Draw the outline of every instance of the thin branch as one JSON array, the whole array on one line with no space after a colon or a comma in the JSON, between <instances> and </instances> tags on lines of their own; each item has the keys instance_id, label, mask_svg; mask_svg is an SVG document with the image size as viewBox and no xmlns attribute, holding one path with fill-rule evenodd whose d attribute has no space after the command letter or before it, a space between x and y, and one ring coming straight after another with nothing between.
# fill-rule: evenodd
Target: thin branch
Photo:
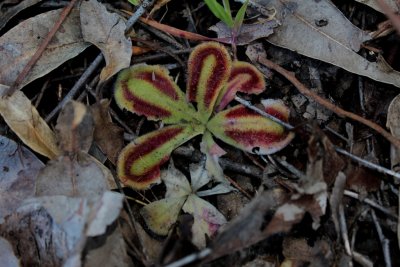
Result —
<instances>
[{"instance_id":1,"label":"thin branch","mask_svg":"<svg viewBox=\"0 0 400 267\"><path fill-rule=\"evenodd\" d=\"M237 96L235 96L235 100L243 105L248 108L265 117L283 126L287 129L290 130L294 129L294 127L288 123L285 122L279 119L252 105L250 102L243 99Z\"/></svg>"},{"instance_id":2,"label":"thin branch","mask_svg":"<svg viewBox=\"0 0 400 267\"><path fill-rule=\"evenodd\" d=\"M394 171L381 166L366 160L365 160L350 153L345 150L338 147L335 147L335 151L350 158L351 159L358 162L359 163L364 166L384 174L390 175L394 177L399 183L400 181L400 173Z\"/></svg>"},{"instance_id":3,"label":"thin branch","mask_svg":"<svg viewBox=\"0 0 400 267\"><path fill-rule=\"evenodd\" d=\"M397 214L393 213L390 209L384 207L378 204L372 200L368 198L362 198L356 193L348 190L344 190L344 195L361 201L382 212L387 215L388 215L393 218L396 219L398 218Z\"/></svg>"},{"instance_id":4,"label":"thin branch","mask_svg":"<svg viewBox=\"0 0 400 267\"><path fill-rule=\"evenodd\" d=\"M69 14L77 1L78 0L71 0L71 2L64 8L55 24L46 37L40 45L35 53L29 61L18 75L13 85L6 91L5 95L10 96L19 89L19 87L27 75L37 62L40 58L43 53L58 30Z\"/></svg>"},{"instance_id":5,"label":"thin branch","mask_svg":"<svg viewBox=\"0 0 400 267\"><path fill-rule=\"evenodd\" d=\"M379 239L381 243L386 267L390 267L392 266L391 261L389 244L389 240L385 237L383 233L380 225L378 221L374 210L371 209L371 213L373 221L379 237Z\"/></svg>"},{"instance_id":6,"label":"thin branch","mask_svg":"<svg viewBox=\"0 0 400 267\"><path fill-rule=\"evenodd\" d=\"M259 57L258 60L260 63L276 71L282 75L292 83L302 94L307 96L311 98L319 104L332 111L338 115L342 117L346 117L359 122L373 129L379 133L383 136L390 142L400 149L400 140L392 135L383 128L377 124L371 121L360 116L345 110L333 104L327 100L311 91L303 84L298 80L292 72L290 72L271 61L263 57Z\"/></svg>"},{"instance_id":7,"label":"thin branch","mask_svg":"<svg viewBox=\"0 0 400 267\"><path fill-rule=\"evenodd\" d=\"M87 69L85 71L79 79L63 99L63 100L59 102L57 106L46 116L45 121L48 122L63 108L65 104L73 98L79 90L87 81L103 60L103 55L100 53Z\"/></svg>"},{"instance_id":8,"label":"thin branch","mask_svg":"<svg viewBox=\"0 0 400 267\"><path fill-rule=\"evenodd\" d=\"M350 256L352 256L352 252L350 246L346 221L345 217L343 203L339 204L339 220L341 233L344 244L345 249L346 253Z\"/></svg>"}]
</instances>

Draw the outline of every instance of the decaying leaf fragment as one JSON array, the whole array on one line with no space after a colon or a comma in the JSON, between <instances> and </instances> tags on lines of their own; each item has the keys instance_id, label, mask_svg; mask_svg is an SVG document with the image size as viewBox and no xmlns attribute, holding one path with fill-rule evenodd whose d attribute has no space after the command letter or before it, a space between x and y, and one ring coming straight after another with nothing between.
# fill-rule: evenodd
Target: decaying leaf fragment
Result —
<instances>
[{"instance_id":1,"label":"decaying leaf fragment","mask_svg":"<svg viewBox=\"0 0 400 267\"><path fill-rule=\"evenodd\" d=\"M123 147L123 130L119 127L113 123L111 117L109 113L109 107L110 101L103 98L100 102L96 103L89 108L93 117L95 127L94 132L93 138L95 143L99 146L102 151L108 158L111 162L115 164L117 160L118 154Z\"/></svg>"},{"instance_id":2,"label":"decaying leaf fragment","mask_svg":"<svg viewBox=\"0 0 400 267\"><path fill-rule=\"evenodd\" d=\"M0 135L0 217L0 221L6 215L15 211L26 198L34 197L36 177L40 169L44 167L44 164L29 150L23 146L20 146L12 140Z\"/></svg>"},{"instance_id":3,"label":"decaying leaf fragment","mask_svg":"<svg viewBox=\"0 0 400 267\"><path fill-rule=\"evenodd\" d=\"M243 105L238 105L220 113L214 114L225 107L234 97L237 91L260 94L265 88L265 82L261 73L253 66L248 63L238 61L232 62L228 52L221 44L209 42L197 46L189 56L186 98L165 69L159 66L137 65L121 72L118 77L115 88L115 99L119 106L137 114L146 116L149 120L160 120L170 125L140 137L123 149L119 157L117 167L118 175L122 182L137 189L146 189L152 184L159 182L160 172L160 166L167 161L171 153L175 148L197 135L204 134L200 150L206 154L207 160L206 168L214 180L227 184L217 159L225 153L213 140L213 135L225 142L233 146L251 153L255 152L267 154L276 152L288 144L293 137L293 133L288 133L282 126L247 109ZM289 118L288 110L281 101L265 100L266 111L273 115L285 121ZM193 106L190 102L196 103L197 111Z\"/></svg>"},{"instance_id":4,"label":"decaying leaf fragment","mask_svg":"<svg viewBox=\"0 0 400 267\"><path fill-rule=\"evenodd\" d=\"M63 153L72 155L81 151L88 152L93 140L94 124L93 119L90 112L89 112L84 104L74 101L70 101L65 105L57 119L56 131L58 138L59 142L59 146Z\"/></svg>"},{"instance_id":5,"label":"decaying leaf fragment","mask_svg":"<svg viewBox=\"0 0 400 267\"><path fill-rule=\"evenodd\" d=\"M51 196L47 196L28 199L20 206L16 212L6 217L0 226L0 236L8 240L11 244L20 261L22 266L65 266L82 266L81 260L85 245L88 238L103 235L110 224L115 221L119 214L122 207L123 195L113 192L105 192L96 196L96 201L91 201L87 198L81 197ZM74 265L68 265L67 262L72 262L77 263Z\"/></svg>"},{"instance_id":6,"label":"decaying leaf fragment","mask_svg":"<svg viewBox=\"0 0 400 267\"><path fill-rule=\"evenodd\" d=\"M83 1L80 8L80 23L82 31L83 39L88 42L92 43L98 47L102 52L106 61L106 66L102 71L99 78L103 81L108 79L123 68L129 67L132 53L131 42L125 35L126 26L122 18L117 14L108 12L104 5L95 0L91 0L87 1Z\"/></svg>"},{"instance_id":7,"label":"decaying leaf fragment","mask_svg":"<svg viewBox=\"0 0 400 267\"><path fill-rule=\"evenodd\" d=\"M211 180L204 166L200 164L199 166L190 165L191 181L190 185L185 176L173 166L172 161L169 166L168 170L162 172L162 181L166 184L167 190L165 198L151 203L146 206L140 211L147 225L151 231L159 235L166 236L176 222L181 210L192 215L194 219L192 227L192 243L199 248L204 248L206 244L206 235L210 238L214 236L218 230L220 226L226 223L225 217L213 206L208 202L201 199L198 195L206 196L216 194L212 192L203 193L197 191Z\"/></svg>"},{"instance_id":8,"label":"decaying leaf fragment","mask_svg":"<svg viewBox=\"0 0 400 267\"><path fill-rule=\"evenodd\" d=\"M7 124L20 139L29 147L33 150L51 159L55 158L60 154L60 150L58 148L55 135L44 120L43 120L38 112L29 99L27 98L23 92L15 92L12 96L6 97L1 97L2 93L6 91L9 87L8 86L0 85L0 113Z\"/></svg>"},{"instance_id":9,"label":"decaying leaf fragment","mask_svg":"<svg viewBox=\"0 0 400 267\"><path fill-rule=\"evenodd\" d=\"M70 101L65 106L61 112L57 121L56 129L58 134L59 142L62 153L59 157L48 162L44 168L40 170L36 180L36 195L41 196L57 195L74 196L81 196L93 198L115 187L115 183L112 175L109 169L93 157L87 153L93 141L93 130L94 128L92 115L82 103Z\"/></svg>"}]
</instances>

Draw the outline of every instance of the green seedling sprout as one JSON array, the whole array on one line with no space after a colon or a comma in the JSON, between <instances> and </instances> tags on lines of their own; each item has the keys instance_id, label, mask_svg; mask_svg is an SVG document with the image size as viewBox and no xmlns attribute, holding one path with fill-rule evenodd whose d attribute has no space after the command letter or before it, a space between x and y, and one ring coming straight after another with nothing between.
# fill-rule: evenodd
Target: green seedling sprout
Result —
<instances>
[{"instance_id":1,"label":"green seedling sprout","mask_svg":"<svg viewBox=\"0 0 400 267\"><path fill-rule=\"evenodd\" d=\"M204 1L213 14L219 19L227 25L227 27L231 29L231 43L235 58L236 58L236 40L243 22L245 14L248 4L249 0L245 1L237 13L233 20L232 13L230 6L229 0L223 0L223 6L215 0L204 0Z\"/></svg>"}]
</instances>

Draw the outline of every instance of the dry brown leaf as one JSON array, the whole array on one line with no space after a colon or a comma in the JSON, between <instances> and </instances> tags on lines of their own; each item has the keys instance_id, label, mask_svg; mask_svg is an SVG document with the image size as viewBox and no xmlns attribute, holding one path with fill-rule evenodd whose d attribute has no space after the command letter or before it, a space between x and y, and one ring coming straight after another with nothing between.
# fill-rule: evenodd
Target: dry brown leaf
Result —
<instances>
[{"instance_id":1,"label":"dry brown leaf","mask_svg":"<svg viewBox=\"0 0 400 267\"><path fill-rule=\"evenodd\" d=\"M377 62L371 62L357 54L362 43L370 38L367 34L352 24L337 8L333 3L328 0L312 1L303 1L299 2L286 0L250 0L257 5L275 9L277 12L275 18L279 21L280 26L274 29L274 33L265 40L273 44L279 46L295 51L303 55L317 59L335 65L353 73L371 78L377 81L394 85L400 88L400 73L392 69L384 60L381 56L377 56Z\"/></svg>"},{"instance_id":2,"label":"dry brown leaf","mask_svg":"<svg viewBox=\"0 0 400 267\"><path fill-rule=\"evenodd\" d=\"M8 21L20 12L25 9L42 1L43 0L24 0L26 1L21 1L19 4L12 7L10 7L4 12L1 11L1 8L0 11L0 30L6 25Z\"/></svg>"},{"instance_id":3,"label":"dry brown leaf","mask_svg":"<svg viewBox=\"0 0 400 267\"><path fill-rule=\"evenodd\" d=\"M56 143L56 138L53 132L39 114L28 98L21 92L17 92L9 97L0 97L0 113L7 124L20 139L29 147L33 150L51 159L52 159L59 155L60 153ZM0 85L0 95L7 90L8 86L4 86Z\"/></svg>"},{"instance_id":4,"label":"dry brown leaf","mask_svg":"<svg viewBox=\"0 0 400 267\"><path fill-rule=\"evenodd\" d=\"M122 18L117 13L111 13L106 10L105 6L95 0L90 0L88 1L83 1L81 5L80 12L81 25L83 38L88 42L92 43L98 47L102 52L106 61L106 66L102 71L99 78L103 81L108 79L123 68L129 67L132 53L131 41L125 35L126 26Z\"/></svg>"},{"instance_id":5,"label":"dry brown leaf","mask_svg":"<svg viewBox=\"0 0 400 267\"><path fill-rule=\"evenodd\" d=\"M81 152L72 157L66 156L62 156L55 160L49 161L46 166L38 173L36 184L36 196L52 196L56 195L75 196L82 196L90 198L94 198L100 195L104 192L110 189L110 185L109 181L114 181L111 172L106 168L102 164L86 153Z\"/></svg>"},{"instance_id":6,"label":"dry brown leaf","mask_svg":"<svg viewBox=\"0 0 400 267\"><path fill-rule=\"evenodd\" d=\"M367 5L379 12L384 13L380 7L381 6L377 3L378 1L376 0L354 0L362 4ZM399 7L396 3L397 0L384 0L387 5L392 8L393 11L399 11Z\"/></svg>"},{"instance_id":7,"label":"dry brown leaf","mask_svg":"<svg viewBox=\"0 0 400 267\"><path fill-rule=\"evenodd\" d=\"M95 126L94 135L94 142L99 146L102 151L113 164L115 164L119 153L124 145L123 133L123 129L114 124L109 113L109 108L110 100L104 99L99 102L93 105L90 108L94 121Z\"/></svg>"},{"instance_id":8,"label":"dry brown leaf","mask_svg":"<svg viewBox=\"0 0 400 267\"><path fill-rule=\"evenodd\" d=\"M244 45L248 44L253 41L263 37L267 37L273 34L274 30L278 25L277 20L270 20L262 22L251 24L243 24L237 37L237 45ZM231 38L231 29L227 27L225 23L219 21L217 24L209 28L211 30L216 32L219 38Z\"/></svg>"},{"instance_id":9,"label":"dry brown leaf","mask_svg":"<svg viewBox=\"0 0 400 267\"><path fill-rule=\"evenodd\" d=\"M83 266L86 267L110 266L111 267L126 267L133 266L132 259L128 256L126 248L126 244L122 235L119 226L108 236L104 244L89 251L85 258L85 262Z\"/></svg>"},{"instance_id":10,"label":"dry brown leaf","mask_svg":"<svg viewBox=\"0 0 400 267\"><path fill-rule=\"evenodd\" d=\"M94 125L93 119L90 112L89 112L84 104L74 101L69 101L63 108L57 120L56 131L57 136L59 141L59 146L62 151L66 154L72 155L80 151L88 152L92 143L93 139Z\"/></svg>"},{"instance_id":11,"label":"dry brown leaf","mask_svg":"<svg viewBox=\"0 0 400 267\"><path fill-rule=\"evenodd\" d=\"M0 216L0 220L6 215L13 212L21 203L25 199L34 196L36 177L40 169L44 167L44 164L29 150L22 146L17 145L14 141L3 136L0 136Z\"/></svg>"},{"instance_id":12,"label":"dry brown leaf","mask_svg":"<svg viewBox=\"0 0 400 267\"><path fill-rule=\"evenodd\" d=\"M57 20L60 16L61 10L53 10L33 17L22 22L0 37L0 50L2 54L2 59L0 62L0 84L11 86L15 81L19 74L34 54ZM59 66L66 61L80 54L83 50L87 48L90 44L83 41L79 25L79 12L74 9L61 26L44 52L38 61L21 84L20 88L38 78L43 76Z\"/></svg>"},{"instance_id":13,"label":"dry brown leaf","mask_svg":"<svg viewBox=\"0 0 400 267\"><path fill-rule=\"evenodd\" d=\"M318 240L312 245L308 244L307 240L303 238L285 238L282 245L283 249L282 253L286 259L294 260L300 264L295 266L304 266L306 262L310 262L312 266L332 266L333 252L330 246L327 241L323 240Z\"/></svg>"}]
</instances>

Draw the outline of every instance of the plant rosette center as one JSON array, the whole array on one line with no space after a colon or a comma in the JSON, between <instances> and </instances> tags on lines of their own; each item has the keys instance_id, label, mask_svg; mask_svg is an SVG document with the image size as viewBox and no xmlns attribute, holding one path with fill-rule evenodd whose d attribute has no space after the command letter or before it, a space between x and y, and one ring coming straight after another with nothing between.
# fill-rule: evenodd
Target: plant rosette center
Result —
<instances>
[{"instance_id":1,"label":"plant rosette center","mask_svg":"<svg viewBox=\"0 0 400 267\"><path fill-rule=\"evenodd\" d=\"M160 182L160 166L167 162L173 150L197 135L202 135L201 150L206 156L206 167L209 174L216 181L226 183L222 170L218 162L219 157L226 153L214 142L214 137L239 149L252 153L256 148L259 154L271 154L285 147L293 138L293 133L288 132L279 124L258 114L242 105L237 105L227 109L223 110L234 98L237 92L258 94L265 90L265 82L262 74L252 65L246 62L236 61L232 62L229 54L225 47L215 42L206 42L195 47L188 60L188 76L186 94L182 92L178 86L169 75L168 70L160 66L154 66L142 64L133 66L120 72L116 82L115 91L115 100L121 108L155 121L161 120L167 126L141 136L136 139L122 150L118 158L117 171L120 180L125 184L137 189L147 189L153 184ZM266 99L262 101L266 112L284 121L288 121L289 115L289 109L279 100ZM196 108L191 104L196 102Z\"/></svg>"}]
</instances>

